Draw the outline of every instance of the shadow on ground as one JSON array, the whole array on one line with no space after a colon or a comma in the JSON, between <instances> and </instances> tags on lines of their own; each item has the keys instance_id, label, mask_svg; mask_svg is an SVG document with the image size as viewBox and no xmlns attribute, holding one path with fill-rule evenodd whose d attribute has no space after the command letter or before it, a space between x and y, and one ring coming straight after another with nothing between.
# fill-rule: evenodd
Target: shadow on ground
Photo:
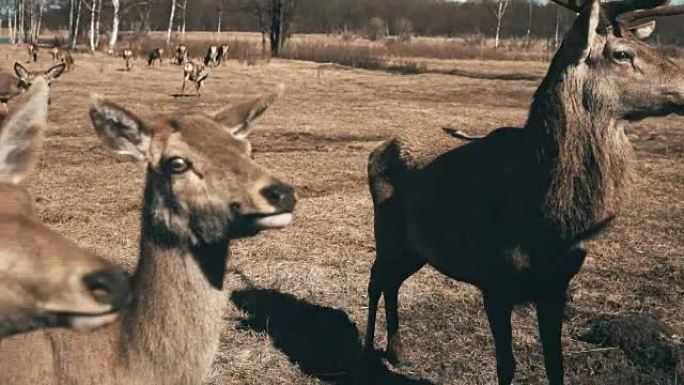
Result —
<instances>
[{"instance_id":1,"label":"shadow on ground","mask_svg":"<svg viewBox=\"0 0 684 385\"><path fill-rule=\"evenodd\" d=\"M240 322L240 328L269 333L275 347L285 353L291 361L299 366L303 372L331 384L350 385L354 384L362 348L356 326L342 310L311 304L288 294L266 289L247 289L235 292L230 296L234 304L250 316ZM428 381L414 379L389 371L383 364L378 355L367 361L364 378L357 384L392 385L430 385Z\"/></svg>"}]
</instances>

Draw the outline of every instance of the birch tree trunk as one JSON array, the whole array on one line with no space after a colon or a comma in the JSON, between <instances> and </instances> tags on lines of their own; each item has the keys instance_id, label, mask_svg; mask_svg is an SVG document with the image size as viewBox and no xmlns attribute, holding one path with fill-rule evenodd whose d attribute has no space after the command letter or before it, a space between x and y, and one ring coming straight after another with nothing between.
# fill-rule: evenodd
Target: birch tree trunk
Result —
<instances>
[{"instance_id":1,"label":"birch tree trunk","mask_svg":"<svg viewBox=\"0 0 684 385\"><path fill-rule=\"evenodd\" d=\"M39 10L38 13L34 31L34 38L33 36L34 41L37 41L40 35L41 28L43 15L45 4L44 0L40 0Z\"/></svg>"},{"instance_id":2,"label":"birch tree trunk","mask_svg":"<svg viewBox=\"0 0 684 385\"><path fill-rule=\"evenodd\" d=\"M76 0L69 0L69 28L68 43L70 43L73 38L74 30L74 14L75 6L74 1Z\"/></svg>"},{"instance_id":3,"label":"birch tree trunk","mask_svg":"<svg viewBox=\"0 0 684 385\"><path fill-rule=\"evenodd\" d=\"M90 10L90 27L88 35L89 39L89 48L90 52L94 52L95 50L95 35L96 1L98 0L92 0Z\"/></svg>"},{"instance_id":4,"label":"birch tree trunk","mask_svg":"<svg viewBox=\"0 0 684 385\"><path fill-rule=\"evenodd\" d=\"M72 38L69 45L70 49L74 49L76 45L77 41L81 13L82 7L82 1L80 0L74 0L77 2L76 9L74 25L74 32L72 36Z\"/></svg>"},{"instance_id":5,"label":"birch tree trunk","mask_svg":"<svg viewBox=\"0 0 684 385\"><path fill-rule=\"evenodd\" d=\"M223 11L222 0L218 0L218 13L217 30L217 34L219 37L221 33L222 21Z\"/></svg>"},{"instance_id":6,"label":"birch tree trunk","mask_svg":"<svg viewBox=\"0 0 684 385\"><path fill-rule=\"evenodd\" d=\"M496 28L495 45L495 49L499 47L500 43L500 33L502 21L505 14L507 10L510 0L497 0L497 8L495 13L496 19Z\"/></svg>"},{"instance_id":7,"label":"birch tree trunk","mask_svg":"<svg viewBox=\"0 0 684 385\"><path fill-rule=\"evenodd\" d=\"M181 37L181 38L184 43L186 36L186 16L187 4L187 0L184 0L183 4L182 17Z\"/></svg>"},{"instance_id":8,"label":"birch tree trunk","mask_svg":"<svg viewBox=\"0 0 684 385\"><path fill-rule=\"evenodd\" d=\"M95 46L96 48L100 46L100 39L101 35L100 32L101 28L100 27L101 23L102 7L103 0L96 0L97 4L96 19L94 32L95 38Z\"/></svg>"},{"instance_id":9,"label":"birch tree trunk","mask_svg":"<svg viewBox=\"0 0 684 385\"><path fill-rule=\"evenodd\" d=\"M108 51L107 51L109 55L113 55L115 51L118 36L120 17L120 0L111 0L113 9L112 25L111 34L108 46Z\"/></svg>"},{"instance_id":10,"label":"birch tree trunk","mask_svg":"<svg viewBox=\"0 0 684 385\"><path fill-rule=\"evenodd\" d=\"M526 36L527 45L529 46L531 41L531 32L533 16L533 4L532 0L528 0L528 22Z\"/></svg>"},{"instance_id":11,"label":"birch tree trunk","mask_svg":"<svg viewBox=\"0 0 684 385\"><path fill-rule=\"evenodd\" d=\"M169 19L168 32L167 30L166 44L169 45L170 43L171 36L173 27L175 12L176 4L176 0L171 0L171 7Z\"/></svg>"}]
</instances>

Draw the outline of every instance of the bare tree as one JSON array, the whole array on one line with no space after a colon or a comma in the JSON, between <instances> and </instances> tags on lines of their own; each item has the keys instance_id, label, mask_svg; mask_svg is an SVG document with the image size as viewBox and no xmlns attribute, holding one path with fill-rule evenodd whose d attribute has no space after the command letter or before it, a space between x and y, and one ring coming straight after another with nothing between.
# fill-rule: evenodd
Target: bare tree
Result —
<instances>
[{"instance_id":1,"label":"bare tree","mask_svg":"<svg viewBox=\"0 0 684 385\"><path fill-rule=\"evenodd\" d=\"M187 4L187 0L183 0L182 11L182 19L181 36L181 40L185 42L186 32L186 18Z\"/></svg>"},{"instance_id":2,"label":"bare tree","mask_svg":"<svg viewBox=\"0 0 684 385\"><path fill-rule=\"evenodd\" d=\"M495 48L499 48L500 40L501 26L502 22L507 10L511 0L496 0L494 10L494 16L496 20L495 44Z\"/></svg>"},{"instance_id":3,"label":"bare tree","mask_svg":"<svg viewBox=\"0 0 684 385\"><path fill-rule=\"evenodd\" d=\"M98 0L94 0L88 5L90 12L90 27L88 35L89 41L89 51L94 52L96 48L95 37L96 16L97 4Z\"/></svg>"},{"instance_id":4,"label":"bare tree","mask_svg":"<svg viewBox=\"0 0 684 385\"><path fill-rule=\"evenodd\" d=\"M528 0L528 21L526 35L526 42L528 47L531 41L531 33L533 18L533 2L532 0Z\"/></svg>"},{"instance_id":5,"label":"bare tree","mask_svg":"<svg viewBox=\"0 0 684 385\"><path fill-rule=\"evenodd\" d=\"M220 37L221 32L223 15L223 4L222 0L216 0L218 1L217 8L218 13L217 28L217 33Z\"/></svg>"},{"instance_id":6,"label":"bare tree","mask_svg":"<svg viewBox=\"0 0 684 385\"><path fill-rule=\"evenodd\" d=\"M110 38L108 45L108 49L107 51L109 55L114 54L118 37L120 18L120 0L111 0L112 5L113 9L112 22L112 26Z\"/></svg>"},{"instance_id":7,"label":"bare tree","mask_svg":"<svg viewBox=\"0 0 684 385\"><path fill-rule=\"evenodd\" d=\"M277 58L281 53L285 42L289 34L289 29L297 4L296 0L271 0L271 19L270 32L271 54Z\"/></svg>"},{"instance_id":8,"label":"bare tree","mask_svg":"<svg viewBox=\"0 0 684 385\"><path fill-rule=\"evenodd\" d=\"M82 7L83 1L75 0L76 2L75 13L72 33L71 34L71 38L69 44L70 49L74 49L76 45L77 41L77 37L79 28L80 18Z\"/></svg>"},{"instance_id":9,"label":"bare tree","mask_svg":"<svg viewBox=\"0 0 684 385\"><path fill-rule=\"evenodd\" d=\"M173 31L173 26L175 14L176 4L176 0L171 0L171 8L170 12L168 28L167 32L166 43L167 45L170 44L172 29Z\"/></svg>"}]
</instances>

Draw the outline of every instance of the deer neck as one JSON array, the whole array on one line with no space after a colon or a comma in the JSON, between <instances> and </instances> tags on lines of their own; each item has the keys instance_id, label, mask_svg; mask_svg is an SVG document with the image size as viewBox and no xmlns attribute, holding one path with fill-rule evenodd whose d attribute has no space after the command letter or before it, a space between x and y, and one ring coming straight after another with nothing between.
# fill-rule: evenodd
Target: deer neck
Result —
<instances>
[{"instance_id":1,"label":"deer neck","mask_svg":"<svg viewBox=\"0 0 684 385\"><path fill-rule=\"evenodd\" d=\"M602 94L601 79L590 75L591 70L584 66L567 68L561 71L554 70L554 65L535 94L526 128L533 133L535 140L535 160L545 182L542 190L543 200L542 210L548 222L565 239L574 239L589 231L598 222L617 214L631 180L633 152L624 130L625 122L616 118L612 96Z\"/></svg>"},{"instance_id":2,"label":"deer neck","mask_svg":"<svg viewBox=\"0 0 684 385\"><path fill-rule=\"evenodd\" d=\"M123 320L123 345L130 372L139 379L153 376L156 383L179 383L198 383L210 368L217 348L226 301L223 294L222 285L229 245L228 239L210 245L193 245L170 229L169 221L165 218L173 214L164 204L165 200L152 185L148 176L143 213L139 264L133 280L136 301ZM172 381L164 382L165 377Z\"/></svg>"}]
</instances>

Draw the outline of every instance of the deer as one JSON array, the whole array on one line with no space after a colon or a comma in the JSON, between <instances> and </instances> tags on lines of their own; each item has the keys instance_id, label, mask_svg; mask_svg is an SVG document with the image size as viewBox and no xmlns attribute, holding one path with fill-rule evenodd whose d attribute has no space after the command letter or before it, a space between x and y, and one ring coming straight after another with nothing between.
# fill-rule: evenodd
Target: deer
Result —
<instances>
[{"instance_id":1,"label":"deer","mask_svg":"<svg viewBox=\"0 0 684 385\"><path fill-rule=\"evenodd\" d=\"M45 71L30 71L18 62L15 62L14 66L15 76L5 73L0 73L0 103L6 113L7 109L7 104L9 100L24 92L32 85L35 80L40 78L45 80L49 85L63 73L66 67L65 63L59 64L51 67Z\"/></svg>"},{"instance_id":2,"label":"deer","mask_svg":"<svg viewBox=\"0 0 684 385\"><path fill-rule=\"evenodd\" d=\"M35 43L29 43L27 46L27 50L29 57L29 61L37 62L38 58L38 54L39 48Z\"/></svg>"},{"instance_id":3,"label":"deer","mask_svg":"<svg viewBox=\"0 0 684 385\"><path fill-rule=\"evenodd\" d=\"M53 62L57 61L65 64L65 71L69 72L74 68L75 64L73 57L70 50L63 50L57 46L53 46L49 52L52 58Z\"/></svg>"},{"instance_id":4,"label":"deer","mask_svg":"<svg viewBox=\"0 0 684 385\"><path fill-rule=\"evenodd\" d=\"M37 79L11 113L4 117L0 129L0 347L3 338L41 328L60 327L83 331L103 326L114 321L119 310L130 300L130 286L126 275L121 269L77 246L40 222L33 213L33 200L21 183L35 165L47 125L48 87L46 80Z\"/></svg>"},{"instance_id":5,"label":"deer","mask_svg":"<svg viewBox=\"0 0 684 385\"><path fill-rule=\"evenodd\" d=\"M188 53L187 48L185 45L181 44L177 46L176 45L175 56L175 60L176 64L181 65L185 65L188 61Z\"/></svg>"},{"instance_id":6,"label":"deer","mask_svg":"<svg viewBox=\"0 0 684 385\"><path fill-rule=\"evenodd\" d=\"M155 61L159 61L159 63L160 67L163 63L163 59L164 49L162 48L154 48L150 53L148 57L148 66L154 66Z\"/></svg>"},{"instance_id":7,"label":"deer","mask_svg":"<svg viewBox=\"0 0 684 385\"><path fill-rule=\"evenodd\" d=\"M191 61L184 64L183 71L183 79L181 92L181 96L185 95L184 90L185 92L186 82L189 81L195 83L197 95L201 97L201 90L204 84L204 81L208 78L209 74L209 69L203 65L194 61Z\"/></svg>"},{"instance_id":8,"label":"deer","mask_svg":"<svg viewBox=\"0 0 684 385\"><path fill-rule=\"evenodd\" d=\"M386 354L390 362L400 364L404 358L398 318L398 292L404 281L427 264L449 277L476 286L483 294L484 306L494 339L498 384L510 385L515 375L516 365L512 349L511 313L517 304L530 303L535 305L547 379L551 385L564 384L561 336L567 286L583 265L588 249L584 242L608 230L620 211L625 192L629 192L634 171L634 154L624 128L631 122L657 116L684 115L684 71L666 55L643 41L655 30L654 17L684 14L684 6L670 6L666 0L640 0L600 4L599 0L553 0L578 14L552 61L548 73L534 94L525 127L500 127L484 137L432 155L404 137L387 140L370 154L368 164L369 185L373 203L376 252L368 287L368 314L360 381L368 377L368 364L374 353L375 322L379 299L384 296L388 338Z\"/></svg>"},{"instance_id":9,"label":"deer","mask_svg":"<svg viewBox=\"0 0 684 385\"><path fill-rule=\"evenodd\" d=\"M204 65L208 67L216 67L219 63L219 59L218 48L216 45L212 45L210 46L209 46L205 55L204 61Z\"/></svg>"},{"instance_id":10,"label":"deer","mask_svg":"<svg viewBox=\"0 0 684 385\"><path fill-rule=\"evenodd\" d=\"M124 59L125 63L125 71L130 71L131 69L131 61L133 57L133 52L131 49L127 48L121 51L122 58Z\"/></svg>"},{"instance_id":11,"label":"deer","mask_svg":"<svg viewBox=\"0 0 684 385\"><path fill-rule=\"evenodd\" d=\"M51 330L38 334L26 334L3 340L0 350L0 383L17 385L34 384L171 384L198 385L210 369L218 346L220 332L225 323L222 319L227 303L223 284L231 240L254 236L262 231L283 228L291 223L296 200L293 188L282 182L252 159L252 147L247 138L252 125L283 92L280 86L275 92L228 106L216 113L208 114L192 111L144 119L123 107L100 97L95 99L89 113L96 133L106 147L145 163L147 169L141 214L140 257L133 279L133 302L115 323L86 335Z\"/></svg>"},{"instance_id":12,"label":"deer","mask_svg":"<svg viewBox=\"0 0 684 385\"><path fill-rule=\"evenodd\" d=\"M227 62L229 53L229 46L225 44L223 44L218 47L217 57L218 59L218 64L224 64Z\"/></svg>"}]
</instances>

